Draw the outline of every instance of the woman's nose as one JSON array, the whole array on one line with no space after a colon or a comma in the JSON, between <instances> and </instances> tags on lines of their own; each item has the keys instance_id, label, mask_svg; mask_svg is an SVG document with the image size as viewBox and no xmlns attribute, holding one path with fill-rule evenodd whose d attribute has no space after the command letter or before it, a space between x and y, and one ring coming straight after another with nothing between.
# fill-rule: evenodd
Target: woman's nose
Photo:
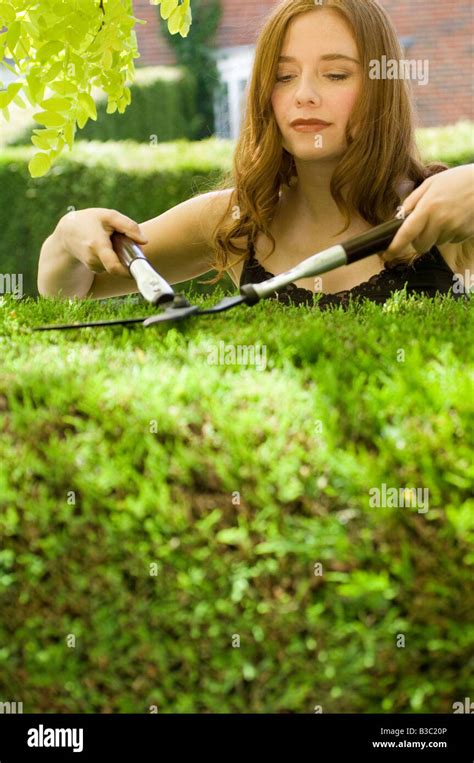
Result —
<instances>
[{"instance_id":1,"label":"woman's nose","mask_svg":"<svg viewBox=\"0 0 474 763\"><path fill-rule=\"evenodd\" d=\"M307 101L318 102L321 100L318 90L315 86L308 82L301 82L296 91L296 100L299 102L303 102Z\"/></svg>"}]
</instances>

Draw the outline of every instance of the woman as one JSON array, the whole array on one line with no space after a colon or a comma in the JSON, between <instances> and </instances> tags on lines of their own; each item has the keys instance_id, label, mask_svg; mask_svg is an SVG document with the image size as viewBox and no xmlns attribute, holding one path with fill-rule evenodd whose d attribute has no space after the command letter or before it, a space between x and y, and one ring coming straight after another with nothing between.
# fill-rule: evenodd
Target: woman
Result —
<instances>
[{"instance_id":1,"label":"woman","mask_svg":"<svg viewBox=\"0 0 474 763\"><path fill-rule=\"evenodd\" d=\"M111 248L110 235L116 229L135 239L154 266L171 284L194 278L214 268L218 276L204 283L216 283L228 271L236 285L262 280L282 272L316 252L350 238L394 217L402 201L404 212L412 211L387 251L313 279L302 279L276 295L280 301L313 304L315 293L324 293L317 305L346 304L350 298L365 297L382 303L396 288L433 295L450 291L457 272L474 269L472 199L474 178L473 165L450 169L441 164L423 167L415 144L413 110L406 80L370 78L371 60L404 58L395 31L385 11L373 0L287 0L276 7L259 34L244 121L236 149L232 173L212 192L199 195L138 226L115 210L91 209L67 214L42 246L37 284L41 295L98 298L137 292L136 285ZM297 120L314 120L299 128Z\"/></svg>"}]
</instances>

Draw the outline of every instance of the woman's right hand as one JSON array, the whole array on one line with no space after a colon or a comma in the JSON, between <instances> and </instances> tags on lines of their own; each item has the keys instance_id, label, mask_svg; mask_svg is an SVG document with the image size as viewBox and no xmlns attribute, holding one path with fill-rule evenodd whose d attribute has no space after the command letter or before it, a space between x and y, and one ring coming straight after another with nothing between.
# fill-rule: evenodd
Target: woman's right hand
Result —
<instances>
[{"instance_id":1,"label":"woman's right hand","mask_svg":"<svg viewBox=\"0 0 474 763\"><path fill-rule=\"evenodd\" d=\"M128 268L122 265L113 248L110 237L114 231L118 231L128 236L138 244L144 244L148 242L140 229L139 225L128 217L113 209L101 208L89 208L84 210L72 211L63 216L59 221L55 232L59 235L63 248L72 256L76 258L90 270L95 273L107 272L112 275L131 278Z\"/></svg>"}]
</instances>

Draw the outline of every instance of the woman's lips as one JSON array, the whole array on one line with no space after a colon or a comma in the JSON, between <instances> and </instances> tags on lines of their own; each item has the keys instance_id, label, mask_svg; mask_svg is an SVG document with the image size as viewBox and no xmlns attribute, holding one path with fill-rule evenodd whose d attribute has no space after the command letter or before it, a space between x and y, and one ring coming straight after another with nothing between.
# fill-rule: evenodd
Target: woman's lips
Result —
<instances>
[{"instance_id":1,"label":"woman's lips","mask_svg":"<svg viewBox=\"0 0 474 763\"><path fill-rule=\"evenodd\" d=\"M331 124L319 124L313 123L315 124L300 124L292 126L292 129L299 132L318 132L331 126Z\"/></svg>"}]
</instances>

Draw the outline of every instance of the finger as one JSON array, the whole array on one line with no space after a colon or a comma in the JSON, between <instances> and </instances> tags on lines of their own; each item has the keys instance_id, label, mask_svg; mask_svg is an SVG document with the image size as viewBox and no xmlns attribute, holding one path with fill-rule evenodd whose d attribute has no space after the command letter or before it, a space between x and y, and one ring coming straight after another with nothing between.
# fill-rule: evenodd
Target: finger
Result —
<instances>
[{"instance_id":1,"label":"finger","mask_svg":"<svg viewBox=\"0 0 474 763\"><path fill-rule=\"evenodd\" d=\"M116 230L134 239L145 244L148 240L138 224L130 218L114 210L111 210L107 218L114 230Z\"/></svg>"},{"instance_id":2,"label":"finger","mask_svg":"<svg viewBox=\"0 0 474 763\"><path fill-rule=\"evenodd\" d=\"M403 207L406 214L413 211L418 204L429 189L428 179L424 181L421 185L409 194L403 202Z\"/></svg>"},{"instance_id":3,"label":"finger","mask_svg":"<svg viewBox=\"0 0 474 763\"><path fill-rule=\"evenodd\" d=\"M101 261L104 268L110 275L127 278L131 278L129 271L119 260L115 252L108 247L104 246L98 250L97 254Z\"/></svg>"},{"instance_id":4,"label":"finger","mask_svg":"<svg viewBox=\"0 0 474 763\"><path fill-rule=\"evenodd\" d=\"M414 246L414 242L424 231L428 223L428 213L416 210L409 215L397 232L390 245L384 253L389 258L401 256L402 251L406 249L410 244ZM402 206L405 210L405 205Z\"/></svg>"}]
</instances>

